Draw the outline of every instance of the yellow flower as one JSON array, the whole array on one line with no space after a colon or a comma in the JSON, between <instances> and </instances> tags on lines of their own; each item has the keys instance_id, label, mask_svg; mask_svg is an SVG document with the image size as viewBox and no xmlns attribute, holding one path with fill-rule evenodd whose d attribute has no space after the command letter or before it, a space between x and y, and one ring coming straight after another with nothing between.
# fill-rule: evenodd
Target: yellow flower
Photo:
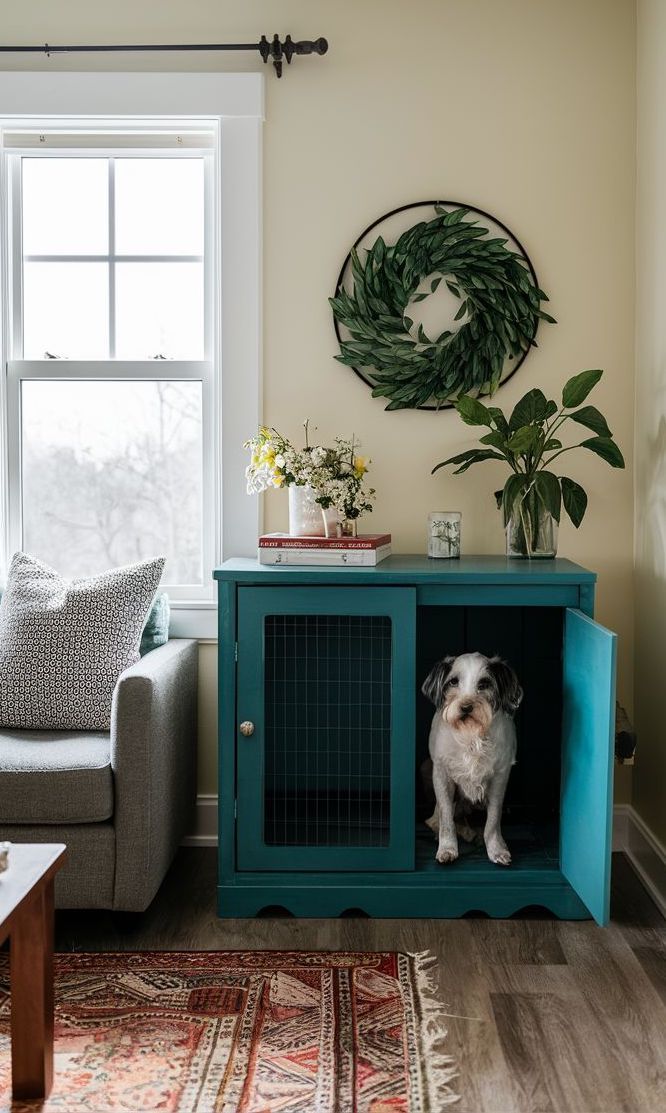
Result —
<instances>
[{"instance_id":1,"label":"yellow flower","mask_svg":"<svg viewBox=\"0 0 666 1113\"><path fill-rule=\"evenodd\" d=\"M279 488L283 485L284 481L284 477L280 472L275 472L272 478L272 480L274 487Z\"/></svg>"},{"instance_id":2,"label":"yellow flower","mask_svg":"<svg viewBox=\"0 0 666 1113\"><path fill-rule=\"evenodd\" d=\"M368 469L368 459L357 455L354 459L354 473L360 479Z\"/></svg>"}]
</instances>

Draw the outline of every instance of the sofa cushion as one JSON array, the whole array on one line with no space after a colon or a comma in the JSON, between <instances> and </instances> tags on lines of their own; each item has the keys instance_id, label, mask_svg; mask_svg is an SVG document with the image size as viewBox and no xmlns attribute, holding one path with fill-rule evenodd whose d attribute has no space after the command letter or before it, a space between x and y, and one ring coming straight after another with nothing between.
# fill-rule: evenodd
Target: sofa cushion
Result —
<instances>
[{"instance_id":1,"label":"sofa cushion","mask_svg":"<svg viewBox=\"0 0 666 1113\"><path fill-rule=\"evenodd\" d=\"M0 822L9 824L90 823L106 820L113 815L113 778L110 760L110 736L107 732L85 733L0 730Z\"/></svg>"},{"instance_id":2,"label":"sofa cushion","mask_svg":"<svg viewBox=\"0 0 666 1113\"><path fill-rule=\"evenodd\" d=\"M160 581L165 559L160 558L117 569L86 579L67 581L42 562L20 552L13 556L0 607L0 726L30 730L109 730L113 691L121 672L138 661L141 633Z\"/></svg>"}]
</instances>

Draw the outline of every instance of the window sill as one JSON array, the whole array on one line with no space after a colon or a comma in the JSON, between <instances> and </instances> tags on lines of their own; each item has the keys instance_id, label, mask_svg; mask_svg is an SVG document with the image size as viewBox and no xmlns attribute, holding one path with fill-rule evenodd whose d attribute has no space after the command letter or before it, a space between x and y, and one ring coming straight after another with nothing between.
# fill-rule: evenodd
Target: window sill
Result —
<instances>
[{"instance_id":1,"label":"window sill","mask_svg":"<svg viewBox=\"0 0 666 1113\"><path fill-rule=\"evenodd\" d=\"M213 600L201 600L199 601L171 601L170 636L178 638L194 638L198 640L217 640L218 633L217 618L217 603Z\"/></svg>"}]
</instances>

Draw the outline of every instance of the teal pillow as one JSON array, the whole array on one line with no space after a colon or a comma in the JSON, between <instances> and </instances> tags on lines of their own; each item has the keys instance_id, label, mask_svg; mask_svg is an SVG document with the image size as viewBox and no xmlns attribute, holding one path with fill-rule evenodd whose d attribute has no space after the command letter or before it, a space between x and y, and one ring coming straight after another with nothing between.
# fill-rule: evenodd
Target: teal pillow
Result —
<instances>
[{"instance_id":1,"label":"teal pillow","mask_svg":"<svg viewBox=\"0 0 666 1113\"><path fill-rule=\"evenodd\" d=\"M166 593L160 593L155 598L144 627L140 645L140 654L143 656L167 642L169 637L169 629L170 609L169 598Z\"/></svg>"}]
</instances>

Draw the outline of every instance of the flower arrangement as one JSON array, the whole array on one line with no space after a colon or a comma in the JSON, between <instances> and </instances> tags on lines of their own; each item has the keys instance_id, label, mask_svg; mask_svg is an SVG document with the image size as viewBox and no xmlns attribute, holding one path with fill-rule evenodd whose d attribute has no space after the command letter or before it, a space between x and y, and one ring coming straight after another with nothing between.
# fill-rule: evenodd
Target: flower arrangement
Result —
<instances>
[{"instance_id":1,"label":"flower arrangement","mask_svg":"<svg viewBox=\"0 0 666 1113\"><path fill-rule=\"evenodd\" d=\"M275 429L264 426L260 427L257 434L245 442L243 447L251 452L250 462L246 469L247 490L249 494L256 494L268 489L295 486L312 488L315 493L314 500L323 510L334 509L342 520L355 524L360 516L373 510L375 490L365 488L364 482L370 461L356 452L360 446L355 437L335 439L333 447L309 444L309 421L304 422L305 446L298 449L285 437Z\"/></svg>"}]
</instances>

